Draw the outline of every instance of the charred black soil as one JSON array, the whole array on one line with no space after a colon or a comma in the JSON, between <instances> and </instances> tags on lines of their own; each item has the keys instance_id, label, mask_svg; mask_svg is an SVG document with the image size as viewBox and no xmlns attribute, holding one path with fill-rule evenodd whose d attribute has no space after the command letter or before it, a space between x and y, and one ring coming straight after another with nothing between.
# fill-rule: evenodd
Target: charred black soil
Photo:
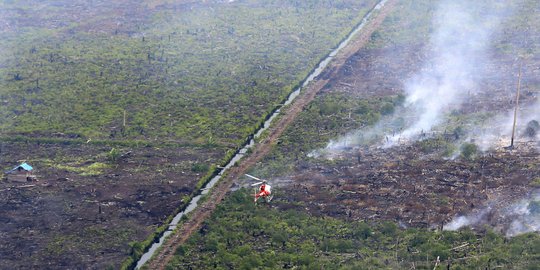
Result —
<instances>
[{"instance_id":1,"label":"charred black soil","mask_svg":"<svg viewBox=\"0 0 540 270\"><path fill-rule=\"evenodd\" d=\"M192 193L195 186L204 173L201 168L217 161L221 153L212 150L175 147L146 147L134 148L124 147L116 148L117 156L112 158L111 147L88 144L56 144L29 142L2 142L1 168L16 167L18 161L24 160L35 168L38 181L20 183L4 181L0 182L1 219L3 224L0 236L2 267L9 269L52 268L69 268L90 267L94 269L117 268L131 251L130 242L144 240L172 213L181 206L183 197Z\"/></svg>"},{"instance_id":2,"label":"charred black soil","mask_svg":"<svg viewBox=\"0 0 540 270\"><path fill-rule=\"evenodd\" d=\"M332 164L305 164L293 178L295 184L288 191L295 201L303 202L302 208L317 215L326 215L354 220L391 220L408 227L440 228L458 214L465 214L474 209L484 207L488 202L496 200L502 204L519 200L534 189L529 183L540 176L540 170L536 164L540 163L540 158L533 145L520 144L521 152L502 150L471 160L444 160L437 157L422 154L423 150L417 145L399 148L385 149L351 149L354 154L343 155ZM280 207L288 208L284 202Z\"/></svg>"}]
</instances>

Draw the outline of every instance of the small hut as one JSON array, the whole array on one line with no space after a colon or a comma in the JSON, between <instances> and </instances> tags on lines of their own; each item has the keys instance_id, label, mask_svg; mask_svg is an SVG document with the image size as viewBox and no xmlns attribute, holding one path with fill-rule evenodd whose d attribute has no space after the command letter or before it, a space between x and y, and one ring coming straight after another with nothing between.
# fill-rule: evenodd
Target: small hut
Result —
<instances>
[{"instance_id":1,"label":"small hut","mask_svg":"<svg viewBox=\"0 0 540 270\"><path fill-rule=\"evenodd\" d=\"M26 163L23 163L19 165L10 170L5 172L8 181L19 182L26 182L35 181L37 177L33 174L34 170L33 167Z\"/></svg>"}]
</instances>

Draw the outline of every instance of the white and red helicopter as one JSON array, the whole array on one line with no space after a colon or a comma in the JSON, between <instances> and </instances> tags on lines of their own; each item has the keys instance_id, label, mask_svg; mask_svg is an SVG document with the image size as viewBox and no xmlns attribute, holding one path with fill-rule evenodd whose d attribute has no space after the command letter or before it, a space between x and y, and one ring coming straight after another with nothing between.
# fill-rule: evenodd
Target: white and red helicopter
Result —
<instances>
[{"instance_id":1,"label":"white and red helicopter","mask_svg":"<svg viewBox=\"0 0 540 270\"><path fill-rule=\"evenodd\" d=\"M268 203L272 200L273 196L271 192L271 187L267 182L267 181L248 174L244 174L247 176L255 180L260 181L258 182L250 185L253 186L259 186L255 191L254 198L254 202L257 203L258 199L262 198Z\"/></svg>"}]
</instances>

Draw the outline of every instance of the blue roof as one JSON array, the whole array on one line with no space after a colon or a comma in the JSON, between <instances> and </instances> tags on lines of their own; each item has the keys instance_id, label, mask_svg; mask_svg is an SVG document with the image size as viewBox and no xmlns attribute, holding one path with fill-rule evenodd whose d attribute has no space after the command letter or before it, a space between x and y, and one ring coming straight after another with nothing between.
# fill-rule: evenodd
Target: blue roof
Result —
<instances>
[{"instance_id":1,"label":"blue roof","mask_svg":"<svg viewBox=\"0 0 540 270\"><path fill-rule=\"evenodd\" d=\"M22 163L11 170L4 172L6 173L10 173L15 171L19 169L20 168L24 169L26 171L32 171L33 169L33 167L26 163Z\"/></svg>"},{"instance_id":2,"label":"blue roof","mask_svg":"<svg viewBox=\"0 0 540 270\"><path fill-rule=\"evenodd\" d=\"M33 170L33 167L26 163L21 163L23 164L19 165L20 168L21 166L24 170L29 171Z\"/></svg>"}]
</instances>

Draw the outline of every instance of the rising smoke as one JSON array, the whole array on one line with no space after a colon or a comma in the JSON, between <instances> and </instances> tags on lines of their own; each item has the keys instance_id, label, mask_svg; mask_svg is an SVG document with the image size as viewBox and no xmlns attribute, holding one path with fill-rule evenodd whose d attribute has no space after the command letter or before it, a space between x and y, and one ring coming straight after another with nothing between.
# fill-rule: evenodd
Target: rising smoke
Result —
<instances>
[{"instance_id":1,"label":"rising smoke","mask_svg":"<svg viewBox=\"0 0 540 270\"><path fill-rule=\"evenodd\" d=\"M468 135L467 140L473 140L479 147L481 151L486 151L508 146L510 143L512 132L512 127L514 119L514 110L512 110L499 114L488 119L481 127L471 131ZM536 128L533 130L535 134L528 134L527 129L534 122L540 122L540 100L535 104L524 106L518 111L516 127L516 133L515 137L517 142L530 141L537 141L540 135Z\"/></svg>"},{"instance_id":2,"label":"rising smoke","mask_svg":"<svg viewBox=\"0 0 540 270\"><path fill-rule=\"evenodd\" d=\"M498 21L491 16L481 16L471 13L479 9L472 1L446 1L440 5L434 17L434 26L436 30L430 41L433 56L425 64L421 71L405 82L405 91L407 95L405 107L410 109L413 120L412 124L403 131L399 136L405 140L413 139L422 133L430 130L435 126L441 123L444 115L459 107L468 95L476 91L475 87L483 72L482 68L488 59L486 55L488 50L490 37L498 25ZM394 143L397 137L393 136L390 143Z\"/></svg>"},{"instance_id":3,"label":"rising smoke","mask_svg":"<svg viewBox=\"0 0 540 270\"><path fill-rule=\"evenodd\" d=\"M325 149L313 151L309 155L313 157L323 156L330 159L355 147L383 142L387 148L405 142L421 139L448 119L451 113L460 109L465 101L482 90L478 86L482 81L486 71L483 67L491 65L489 57L491 46L490 39L496 34L504 19L512 11L501 2L480 6L477 1L458 1L443 1L439 6L433 20L434 31L430 39L428 59L417 73L404 81L404 89L406 100L403 108L397 109L394 115L383 117L380 122L372 127L352 132L336 140L330 141ZM540 230L540 191L537 190L525 199L513 202L495 201L488 202L486 207L469 214L458 216L444 226L444 230L456 230L466 226L481 226L485 224L491 224L510 237L522 233ZM474 141L482 150L509 145L513 119L513 110L484 119L484 121L465 131L470 133L459 140ZM527 124L535 120L540 122L540 99L534 104L525 105L520 109L517 133L517 138L523 138ZM540 139L540 134L536 134L533 139Z\"/></svg>"},{"instance_id":4,"label":"rising smoke","mask_svg":"<svg viewBox=\"0 0 540 270\"><path fill-rule=\"evenodd\" d=\"M404 107L396 111L394 115L384 119L374 127L367 130L356 131L338 140L331 141L325 150L311 153L315 156L341 150L345 146L351 146L375 139L385 142L385 147L390 147L403 142L424 138L433 128L442 123L451 112L460 108L463 102L479 91L477 86L485 72L483 67L488 66L489 60L490 40L494 35L501 24L503 17L510 12L503 5L493 4L480 4L476 1L453 0L451 1L441 1L433 17L433 34L430 36L428 58L417 73L404 81L404 90L406 97ZM395 128L394 122L400 122L402 126Z\"/></svg>"},{"instance_id":5,"label":"rising smoke","mask_svg":"<svg viewBox=\"0 0 540 270\"><path fill-rule=\"evenodd\" d=\"M474 227L479 227L485 224L488 224L502 231L508 237L510 237L529 232L533 232L540 231L540 190L537 190L525 199L507 204L495 200L488 203L488 206L480 210L470 214L456 217L442 228L445 230L457 230L461 228L469 226Z\"/></svg>"}]
</instances>

